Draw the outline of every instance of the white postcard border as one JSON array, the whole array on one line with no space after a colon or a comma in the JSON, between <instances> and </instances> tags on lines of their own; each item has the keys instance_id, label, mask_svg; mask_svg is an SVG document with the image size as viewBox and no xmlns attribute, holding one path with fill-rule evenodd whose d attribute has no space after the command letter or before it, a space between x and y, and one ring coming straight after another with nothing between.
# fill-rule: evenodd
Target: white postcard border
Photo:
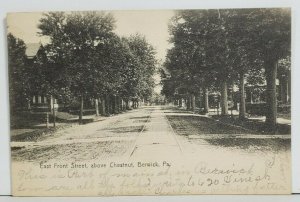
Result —
<instances>
[{"instance_id":1,"label":"white postcard border","mask_svg":"<svg viewBox=\"0 0 300 202\"><path fill-rule=\"evenodd\" d=\"M293 193L300 193L300 134L298 134L300 131L300 120L300 105L297 106L296 103L300 103L300 92L297 87L300 86L300 69L295 67L300 67L300 59L299 55L300 51L300 26L299 22L300 16L300 3L296 0L254 0L250 1L244 0L200 0L196 1L190 0L153 0L149 1L131 0L124 1L124 0L64 0L65 1L57 0L26 0L26 4L23 0L14 0L12 1L1 1L0 10L0 15L2 22L0 26L1 33L0 42L1 40L0 55L0 90L1 94L0 103L1 108L0 125L0 171L1 175L0 184L0 195L10 195L10 163L9 140L8 88L7 67L7 56L5 18L7 12L23 12L59 10L111 10L115 9L119 10L124 9L168 9L191 8L214 8L231 7L235 8L248 7L292 7L293 11L292 56L293 60L292 79L292 95L292 118L293 122L292 127L292 152L293 174Z\"/></svg>"}]
</instances>

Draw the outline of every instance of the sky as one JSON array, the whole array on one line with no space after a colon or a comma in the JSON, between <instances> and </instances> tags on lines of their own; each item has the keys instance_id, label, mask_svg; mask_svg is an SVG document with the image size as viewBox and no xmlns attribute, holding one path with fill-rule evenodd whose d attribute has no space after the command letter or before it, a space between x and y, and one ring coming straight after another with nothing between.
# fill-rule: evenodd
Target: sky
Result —
<instances>
[{"instance_id":1,"label":"sky","mask_svg":"<svg viewBox=\"0 0 300 202\"><path fill-rule=\"evenodd\" d=\"M168 23L170 19L174 13L172 10L135 10L131 11L110 11L114 16L116 20L116 27L115 32L120 36L129 36L132 34L139 33L145 36L148 42L153 45L156 50L158 59L164 60L166 54L166 50L170 47L168 41L169 37L168 30ZM23 40L27 43L46 42L45 38L41 38L38 34L39 30L37 26L42 15L42 13L9 13L7 19L8 32L11 32L14 36Z\"/></svg>"}]
</instances>

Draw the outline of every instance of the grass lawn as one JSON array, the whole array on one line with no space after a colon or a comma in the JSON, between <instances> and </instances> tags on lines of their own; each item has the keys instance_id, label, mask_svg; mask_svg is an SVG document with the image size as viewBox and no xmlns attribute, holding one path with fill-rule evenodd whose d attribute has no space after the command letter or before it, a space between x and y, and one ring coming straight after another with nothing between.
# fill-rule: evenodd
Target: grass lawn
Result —
<instances>
[{"instance_id":1,"label":"grass lawn","mask_svg":"<svg viewBox=\"0 0 300 202\"><path fill-rule=\"evenodd\" d=\"M283 134L281 135L287 134L291 134L291 127L290 125L282 124L277 124L277 126L275 130L274 131L270 131L266 126L264 122L258 120L248 119L247 118L244 120L239 119L238 115L232 116L222 116L216 115L211 117L214 119L225 123L226 123L243 127L244 128L255 131L262 134Z\"/></svg>"},{"instance_id":2,"label":"grass lawn","mask_svg":"<svg viewBox=\"0 0 300 202\"><path fill-rule=\"evenodd\" d=\"M19 112L11 115L11 141L36 141L44 136L50 135L54 132L60 129L68 127L75 124L68 120L69 119L78 117L64 112L57 112L56 121L56 128L52 128L53 122L53 116L49 113L49 128L46 127L46 113Z\"/></svg>"}]
</instances>

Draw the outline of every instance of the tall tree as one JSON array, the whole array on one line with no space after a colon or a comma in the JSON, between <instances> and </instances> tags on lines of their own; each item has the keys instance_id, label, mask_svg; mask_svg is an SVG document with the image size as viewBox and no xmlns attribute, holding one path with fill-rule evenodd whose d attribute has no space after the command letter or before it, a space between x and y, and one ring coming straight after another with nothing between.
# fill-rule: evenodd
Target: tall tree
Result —
<instances>
[{"instance_id":1,"label":"tall tree","mask_svg":"<svg viewBox=\"0 0 300 202\"><path fill-rule=\"evenodd\" d=\"M155 56L156 52L153 46L146 40L145 36L144 36L137 34L130 37L128 42L130 48L133 53L137 58L141 68L139 73L140 77L139 82L139 96L146 99L150 98L153 91L154 85L154 80L153 76L156 70L156 69L158 62Z\"/></svg>"},{"instance_id":2,"label":"tall tree","mask_svg":"<svg viewBox=\"0 0 300 202\"><path fill-rule=\"evenodd\" d=\"M278 64L278 60L290 55L291 37L291 20L290 9L288 8L278 9L280 8L273 8L271 9L253 9L251 13L249 13L247 20L244 25L248 33L248 36L252 39L252 43L248 47L254 47L259 54L263 60L266 78L267 86L267 96L266 125L269 130L274 130L277 122L277 107L276 84L277 72Z\"/></svg>"},{"instance_id":3,"label":"tall tree","mask_svg":"<svg viewBox=\"0 0 300 202\"><path fill-rule=\"evenodd\" d=\"M95 72L95 68L92 68L91 61L92 54L95 50L97 45L103 41L109 36L111 35L114 28L114 20L111 15L103 12L73 12L68 14L64 13L47 13L40 21L39 27L41 30L41 34L49 37L51 41L50 49L49 51L54 61L59 65L61 65L63 75L65 78L65 84L67 84L72 93L80 98L80 107L79 120L82 124L83 108L83 101L85 97L90 96L94 91L95 77L93 76Z\"/></svg>"},{"instance_id":4,"label":"tall tree","mask_svg":"<svg viewBox=\"0 0 300 202\"><path fill-rule=\"evenodd\" d=\"M28 80L30 72L26 68L26 53L25 55L26 47L24 41L16 38L10 33L7 35L8 45L8 62L9 72L8 70L9 76L9 91L10 89L9 95L11 112L15 111L17 108L24 107L24 104L30 103L30 97L31 97L29 84Z\"/></svg>"},{"instance_id":5,"label":"tall tree","mask_svg":"<svg viewBox=\"0 0 300 202\"><path fill-rule=\"evenodd\" d=\"M286 104L290 102L290 89L291 71L291 59L289 55L288 57L279 60L278 65L278 76L280 87L280 100L282 104Z\"/></svg>"},{"instance_id":6,"label":"tall tree","mask_svg":"<svg viewBox=\"0 0 300 202\"><path fill-rule=\"evenodd\" d=\"M276 80L277 64L278 60L287 56L290 54L290 9L226 9L222 10L192 10L178 11L171 23L170 29L171 37L171 41L174 45L171 51L175 51L177 56L170 60L167 55L167 62L172 76L181 74L191 78L198 74L195 70L199 67L198 76L202 82L207 80L208 85L216 86L220 86L222 109L222 114L227 114L228 107L227 102L227 89L228 81L240 80L240 90L244 91L244 78L249 72L260 72L262 66L264 66L267 83L267 108L266 119L267 127L271 129L275 129L276 119ZM242 106L240 115L242 119L245 117L245 102L244 93L242 92L241 100ZM172 71L172 68L177 66L182 70ZM182 58L176 61L176 57ZM181 82L187 84L188 80L186 79L187 82Z\"/></svg>"}]
</instances>

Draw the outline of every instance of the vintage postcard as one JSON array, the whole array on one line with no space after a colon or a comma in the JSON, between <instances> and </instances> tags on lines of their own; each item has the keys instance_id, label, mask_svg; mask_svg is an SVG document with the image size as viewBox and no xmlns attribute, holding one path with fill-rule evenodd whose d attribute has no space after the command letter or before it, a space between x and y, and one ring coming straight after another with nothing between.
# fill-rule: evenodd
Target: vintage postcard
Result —
<instances>
[{"instance_id":1,"label":"vintage postcard","mask_svg":"<svg viewBox=\"0 0 300 202\"><path fill-rule=\"evenodd\" d=\"M14 196L103 196L126 195L179 195L202 194L291 194L291 8L247 8L240 9L147 10L22 13L8 13L7 18L7 30L12 169L12 191Z\"/></svg>"}]
</instances>

